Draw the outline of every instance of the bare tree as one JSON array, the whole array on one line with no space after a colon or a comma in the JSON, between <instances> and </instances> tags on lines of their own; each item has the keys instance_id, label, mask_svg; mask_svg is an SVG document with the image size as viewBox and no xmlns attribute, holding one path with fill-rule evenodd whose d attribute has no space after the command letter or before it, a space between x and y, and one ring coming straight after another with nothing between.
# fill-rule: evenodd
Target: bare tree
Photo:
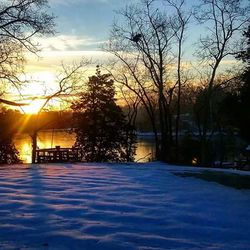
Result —
<instances>
[{"instance_id":1,"label":"bare tree","mask_svg":"<svg viewBox=\"0 0 250 250\"><path fill-rule=\"evenodd\" d=\"M25 60L24 52L28 51L32 53L38 52L39 48L38 44L32 39L36 36L46 35L54 33L54 19L53 15L47 14L47 0L2 0L0 4L0 84L2 85L8 83L12 84L18 88L21 81L18 76L23 72L23 67Z\"/></svg>"},{"instance_id":2,"label":"bare tree","mask_svg":"<svg viewBox=\"0 0 250 250\"><path fill-rule=\"evenodd\" d=\"M191 17L191 12L186 11L185 13L184 8L185 1L183 0L177 1L169 0L165 0L170 6L174 8L176 15L172 18L171 23L170 22L172 28L175 32L175 35L178 46L177 53L177 65L176 69L177 73L177 79L176 83L177 89L177 108L176 112L175 133L175 140L177 151L176 150L177 155L177 159L179 152L178 148L179 140L179 132L180 120L181 108L182 86L184 84L188 81L186 76L184 77L182 73L182 63L183 49L183 45L185 38L185 34L187 27L189 21Z\"/></svg>"},{"instance_id":3,"label":"bare tree","mask_svg":"<svg viewBox=\"0 0 250 250\"><path fill-rule=\"evenodd\" d=\"M200 129L201 151L201 161L204 165L206 162L206 156L207 152L206 148L208 143L208 133L212 126L213 122L213 105L212 101L216 78L220 72L220 66L226 58L236 55L240 50L240 42L239 38L241 33L249 23L249 6L244 6L244 1L238 0L200 0L201 4L197 7L195 15L199 23L207 25L207 35L199 40L199 49L197 50L197 54L206 68L206 80L207 84L203 104L201 108L202 116L202 128Z\"/></svg>"},{"instance_id":4,"label":"bare tree","mask_svg":"<svg viewBox=\"0 0 250 250\"><path fill-rule=\"evenodd\" d=\"M64 99L75 94L76 94L79 89L79 82L82 78L83 77L83 73L82 68L88 64L90 63L87 61L82 61L81 63L73 65L74 66L68 67L67 67L63 65L63 69L62 73L58 76L58 80L57 84L58 84L57 90L50 94L42 97L44 101L43 105L41 107L37 112L35 121L33 125L33 130L31 134L30 134L32 142L32 163L35 163L36 158L37 142L37 138L38 132L44 127L44 123L43 125L38 124L40 115L45 109L48 105L50 101L57 98L57 99L62 97Z\"/></svg>"},{"instance_id":5,"label":"bare tree","mask_svg":"<svg viewBox=\"0 0 250 250\"><path fill-rule=\"evenodd\" d=\"M124 84L117 85L118 91L121 95L121 99L126 103L124 103L125 115L127 119L128 124L129 124L134 127L136 126L136 122L138 111L138 106L139 106L141 101L139 97L125 87ZM117 80L116 82L118 82Z\"/></svg>"},{"instance_id":6,"label":"bare tree","mask_svg":"<svg viewBox=\"0 0 250 250\"><path fill-rule=\"evenodd\" d=\"M163 9L165 1L143 0L139 4L131 5L119 12L121 18L120 23L116 22L113 26L109 43L107 50L113 54L118 59L117 64L120 69L115 70L119 72L118 81L121 83L136 95L144 106L150 119L155 138L157 159L168 160L171 158L171 148L173 144L173 127L171 105L174 90L177 86L181 89L181 78L180 74L181 64L181 58L182 50L176 57L174 50L178 51L182 47L184 32L188 19L182 15L182 9L183 1L178 4L171 1L167 1L170 6L178 12L178 18L175 18L175 25L173 21L174 17L166 14L165 10L161 11L156 6L160 3ZM176 60L178 63L178 77L177 84L174 83L174 76L172 68ZM176 47L176 40L180 41Z\"/></svg>"}]
</instances>

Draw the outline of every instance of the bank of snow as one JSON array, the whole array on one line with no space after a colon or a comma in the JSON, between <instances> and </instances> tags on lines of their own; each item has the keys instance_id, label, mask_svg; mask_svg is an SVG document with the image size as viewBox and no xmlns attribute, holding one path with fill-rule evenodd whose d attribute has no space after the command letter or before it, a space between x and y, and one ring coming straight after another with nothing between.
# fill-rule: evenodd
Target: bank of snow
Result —
<instances>
[{"instance_id":1,"label":"bank of snow","mask_svg":"<svg viewBox=\"0 0 250 250\"><path fill-rule=\"evenodd\" d=\"M149 163L147 164L115 165L110 164L59 164L15 166L0 167L0 249L145 249L220 249L231 250L250 249L250 190L240 190L193 178L183 178L173 173L189 171L201 171L197 168L186 168L166 165L159 163Z\"/></svg>"}]
</instances>

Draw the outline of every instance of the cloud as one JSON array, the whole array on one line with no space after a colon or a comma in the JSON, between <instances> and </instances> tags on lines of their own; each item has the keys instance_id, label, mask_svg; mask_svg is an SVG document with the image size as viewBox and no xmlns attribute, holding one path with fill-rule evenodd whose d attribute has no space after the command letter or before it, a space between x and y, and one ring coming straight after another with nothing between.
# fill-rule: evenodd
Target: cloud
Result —
<instances>
[{"instance_id":1,"label":"cloud","mask_svg":"<svg viewBox=\"0 0 250 250\"><path fill-rule=\"evenodd\" d=\"M78 63L85 59L92 61L93 65L89 65L91 68L94 64L94 68L96 64L104 64L108 63L111 59L112 55L106 52L100 51L44 51L40 53L39 52L39 57L35 56L36 55L28 54L27 56L27 60L26 71L30 73L34 73L44 71L49 72L47 71L54 72L54 73L58 71L62 68L62 63L66 65L72 65L72 63Z\"/></svg>"},{"instance_id":2,"label":"cloud","mask_svg":"<svg viewBox=\"0 0 250 250\"><path fill-rule=\"evenodd\" d=\"M114 2L113 0L49 0L49 4L54 5L66 5L66 6L79 4L96 3L109 3L113 1Z\"/></svg>"},{"instance_id":3,"label":"cloud","mask_svg":"<svg viewBox=\"0 0 250 250\"><path fill-rule=\"evenodd\" d=\"M89 37L80 36L74 35L60 35L56 36L47 38L40 38L36 41L40 44L40 48L44 51L70 51L89 50L98 50L101 45L102 44L106 42L104 41L96 40L96 39Z\"/></svg>"}]
</instances>

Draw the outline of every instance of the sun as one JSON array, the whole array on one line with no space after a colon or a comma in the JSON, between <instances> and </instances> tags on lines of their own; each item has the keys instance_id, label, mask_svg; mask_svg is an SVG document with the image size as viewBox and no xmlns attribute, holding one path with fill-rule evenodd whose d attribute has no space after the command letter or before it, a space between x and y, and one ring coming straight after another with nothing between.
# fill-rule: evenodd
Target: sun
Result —
<instances>
[{"instance_id":1,"label":"sun","mask_svg":"<svg viewBox=\"0 0 250 250\"><path fill-rule=\"evenodd\" d=\"M30 114L34 114L38 113L40 109L41 109L45 102L45 100L41 99L33 99L35 100L31 100L31 101L27 106L23 106L22 108L25 113Z\"/></svg>"}]
</instances>

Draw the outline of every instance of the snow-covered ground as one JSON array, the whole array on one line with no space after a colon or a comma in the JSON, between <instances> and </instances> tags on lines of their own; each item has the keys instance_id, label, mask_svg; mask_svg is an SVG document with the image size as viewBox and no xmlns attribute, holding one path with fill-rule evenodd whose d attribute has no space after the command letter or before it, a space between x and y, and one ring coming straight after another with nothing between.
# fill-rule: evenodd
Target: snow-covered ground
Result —
<instances>
[{"instance_id":1,"label":"snow-covered ground","mask_svg":"<svg viewBox=\"0 0 250 250\"><path fill-rule=\"evenodd\" d=\"M239 190L216 183L194 178L185 178L175 175L176 172L202 171L197 168L169 166L159 163L150 163L146 164L117 165L107 164L61 164L10 166L0 166L0 249L108 249L206 249L245 250L250 249L250 190Z\"/></svg>"}]
</instances>

